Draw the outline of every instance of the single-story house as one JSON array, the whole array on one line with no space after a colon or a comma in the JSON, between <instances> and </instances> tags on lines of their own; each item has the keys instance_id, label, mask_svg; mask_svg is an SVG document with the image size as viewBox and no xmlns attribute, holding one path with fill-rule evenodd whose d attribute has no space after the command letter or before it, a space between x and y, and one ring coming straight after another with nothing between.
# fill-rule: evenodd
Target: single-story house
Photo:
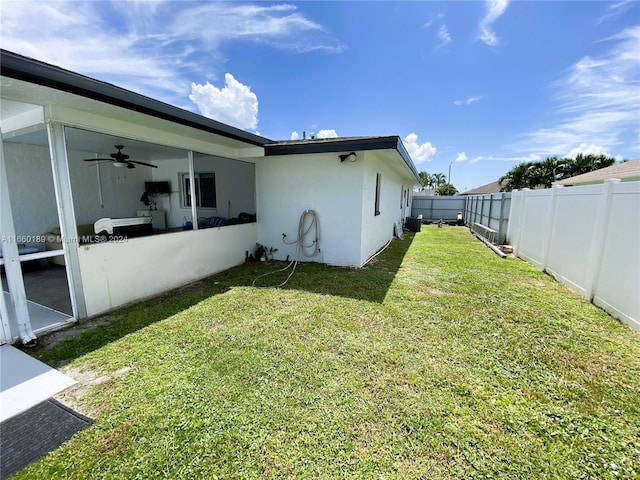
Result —
<instances>
[{"instance_id":1,"label":"single-story house","mask_svg":"<svg viewBox=\"0 0 640 480\"><path fill-rule=\"evenodd\" d=\"M609 179L618 179L624 182L631 181L640 181L640 158L616 164L607 167L554 182L555 184L567 186L600 184Z\"/></svg>"},{"instance_id":2,"label":"single-story house","mask_svg":"<svg viewBox=\"0 0 640 480\"><path fill-rule=\"evenodd\" d=\"M94 79L4 50L0 51L0 91L2 103L0 122L0 225L2 240L3 293L0 297L0 342L33 342L37 335L217 273L245 262L259 244L274 250L274 259L297 259L346 266L361 266L389 241L410 212L413 187L421 183L414 165L399 136L274 141ZM58 272L58 289L68 296L68 309L48 305L30 293L39 287L28 283L30 264Z\"/></svg>"}]
</instances>

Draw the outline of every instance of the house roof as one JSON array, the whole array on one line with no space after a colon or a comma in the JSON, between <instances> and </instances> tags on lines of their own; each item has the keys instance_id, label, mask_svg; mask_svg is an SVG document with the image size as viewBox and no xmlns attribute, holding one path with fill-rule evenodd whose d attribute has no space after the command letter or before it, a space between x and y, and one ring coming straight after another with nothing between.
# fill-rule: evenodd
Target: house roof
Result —
<instances>
[{"instance_id":1,"label":"house roof","mask_svg":"<svg viewBox=\"0 0 640 480\"><path fill-rule=\"evenodd\" d=\"M95 100L187 126L258 146L262 146L271 140L234 127L133 92L102 81L2 49L0 49L0 75L7 77L52 88Z\"/></svg>"},{"instance_id":2,"label":"house roof","mask_svg":"<svg viewBox=\"0 0 640 480\"><path fill-rule=\"evenodd\" d=\"M633 180L640 180L640 158L628 161L583 174L572 177L555 182L557 184L568 186L575 185L601 183L605 180L615 178L628 181Z\"/></svg>"},{"instance_id":3,"label":"house roof","mask_svg":"<svg viewBox=\"0 0 640 480\"><path fill-rule=\"evenodd\" d=\"M400 137L398 136L361 136L357 137L346 137L315 139L291 140L274 142L264 145L265 151L265 156L298 154L317 153L324 153L373 150L385 150L389 149L396 150L406 165L411 171L419 183L421 183L417 170Z\"/></svg>"},{"instance_id":4,"label":"house roof","mask_svg":"<svg viewBox=\"0 0 640 480\"><path fill-rule=\"evenodd\" d=\"M2 49L0 49L0 74L5 77L61 91L154 117L257 146L265 147L265 155L305 154L309 153L395 149L401 158L420 183L417 171L399 136L345 137L340 138L274 141L180 108L96 79Z\"/></svg>"},{"instance_id":5,"label":"house roof","mask_svg":"<svg viewBox=\"0 0 640 480\"><path fill-rule=\"evenodd\" d=\"M495 181L488 184L460 193L459 195L478 195L495 193L499 193L501 190L501 185L499 181Z\"/></svg>"}]
</instances>

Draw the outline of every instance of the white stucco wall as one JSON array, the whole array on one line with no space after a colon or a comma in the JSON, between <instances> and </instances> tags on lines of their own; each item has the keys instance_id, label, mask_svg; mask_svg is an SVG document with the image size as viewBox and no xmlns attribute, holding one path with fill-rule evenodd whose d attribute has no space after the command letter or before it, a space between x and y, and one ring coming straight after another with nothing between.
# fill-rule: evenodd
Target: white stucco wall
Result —
<instances>
[{"instance_id":1,"label":"white stucco wall","mask_svg":"<svg viewBox=\"0 0 640 480\"><path fill-rule=\"evenodd\" d=\"M295 240L300 216L307 208L317 212L320 230L320 254L311 260L337 265L360 266L393 236L393 221L401 221L407 209L399 207L402 185L413 185L412 179L399 172L401 168L395 165L397 153L387 152L358 152L356 162L340 162L336 153L272 156L266 157L256 164L258 221L258 242L268 247L278 247L275 258L284 259L288 254L292 260L295 254L295 247L282 244L282 232L287 234L287 241ZM376 173L382 173L380 215L374 216Z\"/></svg>"},{"instance_id":2,"label":"white stucco wall","mask_svg":"<svg viewBox=\"0 0 640 480\"><path fill-rule=\"evenodd\" d=\"M360 256L360 236L363 166L362 162L340 162L336 153L322 154L292 155L266 157L256 164L258 224L258 242L268 247L278 248L274 258L284 259L289 255L292 260L296 252L295 246L283 244L282 233L287 233L286 241L295 241L300 217L306 209L315 210L318 219L320 238L320 254L313 258L304 260L318 261L336 265L356 265Z\"/></svg>"},{"instance_id":3,"label":"white stucco wall","mask_svg":"<svg viewBox=\"0 0 640 480\"><path fill-rule=\"evenodd\" d=\"M403 204L401 209L401 192L408 184L412 185L411 179L403 177L393 166L389 159L379 152L373 151L365 153L363 160L365 165L362 195L362 220L361 225L362 231L360 264L364 263L386 243L393 237L393 222L402 222L406 212L406 203L403 196ZM381 176L380 203L379 215L374 215L376 176L379 172Z\"/></svg>"},{"instance_id":4,"label":"white stucco wall","mask_svg":"<svg viewBox=\"0 0 640 480\"><path fill-rule=\"evenodd\" d=\"M126 242L85 245L78 249L84 294L88 315L92 316L143 298L149 297L205 277L243 263L245 258L245 251L255 249L257 227L254 223L195 231L187 231L130 239Z\"/></svg>"}]
</instances>

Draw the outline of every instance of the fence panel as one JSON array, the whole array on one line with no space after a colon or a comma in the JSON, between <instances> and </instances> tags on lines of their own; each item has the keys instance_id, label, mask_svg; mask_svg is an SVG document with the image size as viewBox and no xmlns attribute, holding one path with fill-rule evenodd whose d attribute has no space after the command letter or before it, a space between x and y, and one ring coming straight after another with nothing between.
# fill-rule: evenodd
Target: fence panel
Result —
<instances>
[{"instance_id":1,"label":"fence panel","mask_svg":"<svg viewBox=\"0 0 640 480\"><path fill-rule=\"evenodd\" d=\"M508 239L517 255L544 270L617 318L640 331L640 214L640 182L621 183L614 179L599 185L565 187L543 190L513 192L511 207Z\"/></svg>"},{"instance_id":2,"label":"fence panel","mask_svg":"<svg viewBox=\"0 0 640 480\"><path fill-rule=\"evenodd\" d=\"M511 201L511 193L496 193L491 194L468 196L465 204L464 213L465 223L470 227L477 223L496 231L496 241L501 244L506 242Z\"/></svg>"},{"instance_id":3,"label":"fence panel","mask_svg":"<svg viewBox=\"0 0 640 480\"><path fill-rule=\"evenodd\" d=\"M465 198L460 196L413 196L412 205L411 216L416 217L421 214L424 222L436 222L440 220L447 222L456 222L458 212L463 212L465 205Z\"/></svg>"}]
</instances>

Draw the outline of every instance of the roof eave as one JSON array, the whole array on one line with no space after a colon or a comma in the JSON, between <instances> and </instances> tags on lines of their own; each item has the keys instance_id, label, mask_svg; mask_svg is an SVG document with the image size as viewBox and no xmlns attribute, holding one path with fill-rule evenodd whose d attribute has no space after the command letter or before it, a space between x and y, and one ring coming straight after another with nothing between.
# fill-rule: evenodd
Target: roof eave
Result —
<instances>
[{"instance_id":1,"label":"roof eave","mask_svg":"<svg viewBox=\"0 0 640 480\"><path fill-rule=\"evenodd\" d=\"M268 139L159 101L105 82L98 80L5 50L0 49L0 75L7 77L51 88L141 113L211 133L257 146L263 146L272 141Z\"/></svg>"},{"instance_id":2,"label":"roof eave","mask_svg":"<svg viewBox=\"0 0 640 480\"><path fill-rule=\"evenodd\" d=\"M315 141L311 140L305 142L280 144L274 143L264 145L265 151L265 156L300 154L325 153L329 153L349 151L384 150L396 150L417 181L417 183L421 183L420 178L414 165L399 136L387 136L385 137L373 137L350 139L337 139L334 141Z\"/></svg>"}]
</instances>

